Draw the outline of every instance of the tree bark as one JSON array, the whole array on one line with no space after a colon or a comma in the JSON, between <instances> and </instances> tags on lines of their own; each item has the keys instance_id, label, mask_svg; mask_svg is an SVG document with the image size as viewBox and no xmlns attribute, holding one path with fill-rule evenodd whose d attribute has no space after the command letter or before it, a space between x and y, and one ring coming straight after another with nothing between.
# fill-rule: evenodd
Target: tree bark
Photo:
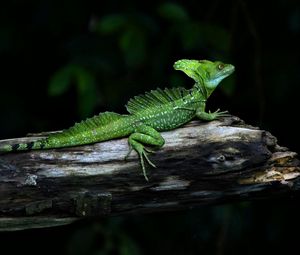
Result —
<instances>
[{"instance_id":1,"label":"tree bark","mask_svg":"<svg viewBox=\"0 0 300 255\"><path fill-rule=\"evenodd\" d=\"M300 165L295 153L277 145L277 139L266 131L245 124L239 118L231 116L218 121L206 122L194 121L178 129L161 133L167 142L163 148L150 156L157 168L147 167L149 179L148 183L143 177L137 155L133 152L126 162L124 158L128 151L127 138L70 148L12 153L0 155L0 230L11 230L62 225L87 216L100 216L182 209L207 204L226 203L261 198L270 198L293 194L300 189ZM38 134L30 137L0 141L2 143L12 143L29 142L37 139L46 134Z\"/></svg>"}]
</instances>

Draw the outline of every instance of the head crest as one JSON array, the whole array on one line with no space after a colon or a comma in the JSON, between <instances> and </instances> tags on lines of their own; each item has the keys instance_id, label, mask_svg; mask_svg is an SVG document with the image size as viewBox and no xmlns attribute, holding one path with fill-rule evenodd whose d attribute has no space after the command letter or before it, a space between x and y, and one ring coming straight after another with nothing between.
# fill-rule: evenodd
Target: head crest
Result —
<instances>
[{"instance_id":1,"label":"head crest","mask_svg":"<svg viewBox=\"0 0 300 255\"><path fill-rule=\"evenodd\" d=\"M213 62L208 60L193 60L183 59L175 62L174 67L175 70L181 70L195 81L196 83L195 85L201 89L201 90L206 92L207 98L211 94L221 81L228 76L233 73L234 69L235 69L233 65L229 64L221 63L223 62L217 61Z\"/></svg>"}]
</instances>

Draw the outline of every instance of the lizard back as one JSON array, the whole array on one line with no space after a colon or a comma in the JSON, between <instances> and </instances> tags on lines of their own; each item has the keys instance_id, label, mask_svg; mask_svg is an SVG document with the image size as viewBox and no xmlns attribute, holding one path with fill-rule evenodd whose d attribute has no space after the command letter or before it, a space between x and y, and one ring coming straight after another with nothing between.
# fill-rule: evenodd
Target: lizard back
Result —
<instances>
[{"instance_id":1,"label":"lizard back","mask_svg":"<svg viewBox=\"0 0 300 255\"><path fill-rule=\"evenodd\" d=\"M200 96L196 89L187 90L183 88L179 87L180 88L171 88L173 89L166 88L163 90L159 88L146 93L142 95L137 96L129 100L128 104L126 106L128 112L135 116L142 123L150 126L154 128L159 131L170 130L188 122L195 116L195 112L197 108L202 104Z\"/></svg>"}]
</instances>

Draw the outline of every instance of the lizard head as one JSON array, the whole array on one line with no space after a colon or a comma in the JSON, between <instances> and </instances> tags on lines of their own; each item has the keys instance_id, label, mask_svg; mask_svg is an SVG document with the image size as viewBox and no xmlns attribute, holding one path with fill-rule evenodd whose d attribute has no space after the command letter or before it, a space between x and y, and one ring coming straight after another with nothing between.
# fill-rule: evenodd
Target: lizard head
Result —
<instances>
[{"instance_id":1,"label":"lizard head","mask_svg":"<svg viewBox=\"0 0 300 255\"><path fill-rule=\"evenodd\" d=\"M210 96L210 95L215 89L222 80L234 72L234 66L230 64L226 64L219 61L214 62L206 60L191 60L183 59L175 62L174 67L175 70L181 70L190 77L195 80L196 84L194 85L199 88L206 98Z\"/></svg>"}]
</instances>

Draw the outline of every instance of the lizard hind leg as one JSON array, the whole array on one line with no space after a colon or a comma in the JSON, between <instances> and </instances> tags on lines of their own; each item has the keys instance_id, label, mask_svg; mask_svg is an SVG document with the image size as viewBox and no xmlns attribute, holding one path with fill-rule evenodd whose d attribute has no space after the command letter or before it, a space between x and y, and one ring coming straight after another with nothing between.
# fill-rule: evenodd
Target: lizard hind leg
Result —
<instances>
[{"instance_id":1,"label":"lizard hind leg","mask_svg":"<svg viewBox=\"0 0 300 255\"><path fill-rule=\"evenodd\" d=\"M143 146L146 145L154 146L155 148L159 148L163 146L165 141L164 140L158 131L149 126L143 125L136 127L135 133L131 134L129 137L128 142L130 147L138 153L144 177L148 182L148 179L145 166L144 159L148 162L147 163L153 167L156 167L150 160L148 157L147 152L154 152Z\"/></svg>"}]
</instances>

